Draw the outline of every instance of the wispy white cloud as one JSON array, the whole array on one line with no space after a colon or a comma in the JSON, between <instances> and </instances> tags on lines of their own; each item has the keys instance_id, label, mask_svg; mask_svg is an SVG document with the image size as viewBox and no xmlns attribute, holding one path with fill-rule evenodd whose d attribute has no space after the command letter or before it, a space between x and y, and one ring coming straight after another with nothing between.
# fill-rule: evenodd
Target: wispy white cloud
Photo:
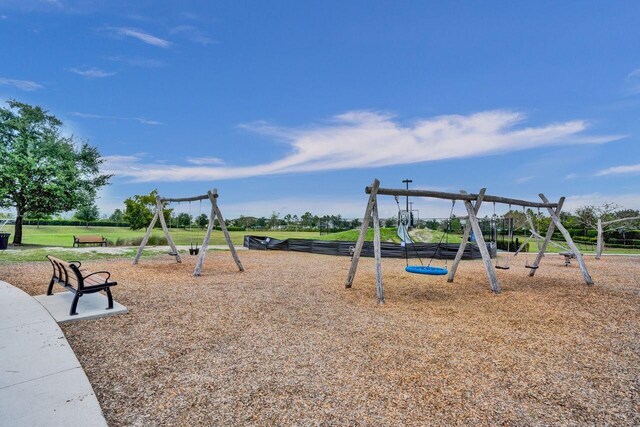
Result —
<instances>
[{"instance_id":1,"label":"wispy white cloud","mask_svg":"<svg viewBox=\"0 0 640 427\"><path fill-rule=\"evenodd\" d=\"M0 85L11 86L24 91L33 91L44 88L42 85L33 81L27 80L9 79L11 78L0 77Z\"/></svg>"},{"instance_id":2,"label":"wispy white cloud","mask_svg":"<svg viewBox=\"0 0 640 427\"><path fill-rule=\"evenodd\" d=\"M117 163L127 163L136 162L140 160L141 158L145 156L144 152L139 154L131 155L116 155L104 156L102 157L105 161Z\"/></svg>"},{"instance_id":3,"label":"wispy white cloud","mask_svg":"<svg viewBox=\"0 0 640 427\"><path fill-rule=\"evenodd\" d=\"M79 75L88 78L101 78L108 77L112 76L116 74L116 72L106 71L96 68L69 68L68 71Z\"/></svg>"},{"instance_id":4,"label":"wispy white cloud","mask_svg":"<svg viewBox=\"0 0 640 427\"><path fill-rule=\"evenodd\" d=\"M224 164L224 160L214 157L190 157L185 160L189 163L196 165L219 165Z\"/></svg>"},{"instance_id":5,"label":"wispy white cloud","mask_svg":"<svg viewBox=\"0 0 640 427\"><path fill-rule=\"evenodd\" d=\"M607 194L603 194L597 192L593 193L567 196L566 200L564 204L563 211L573 211L577 208L588 205L595 206L603 205L605 203L614 203L625 209L640 209L640 193Z\"/></svg>"},{"instance_id":6,"label":"wispy white cloud","mask_svg":"<svg viewBox=\"0 0 640 427\"><path fill-rule=\"evenodd\" d=\"M142 124L149 125L162 125L163 123L158 121L137 117L124 117L104 115L94 114L90 113L74 112L69 113L74 116L87 119L110 120L115 120L136 121Z\"/></svg>"},{"instance_id":7,"label":"wispy white cloud","mask_svg":"<svg viewBox=\"0 0 640 427\"><path fill-rule=\"evenodd\" d=\"M405 125L395 120L393 116L374 112L353 111L335 117L325 125L302 128L281 128L262 123L243 126L247 129L279 139L289 146L291 152L278 160L258 165L207 167L195 165L158 165L151 163L137 162L126 165L111 165L113 173L140 182L161 181L198 181L216 179L231 179L267 175L345 169L368 168L491 155L554 145L603 143L620 139L620 135L586 135L588 122L578 120L535 127L518 127L525 119L524 114L508 111L489 111L466 115L454 115L433 117Z\"/></svg>"},{"instance_id":8,"label":"wispy white cloud","mask_svg":"<svg viewBox=\"0 0 640 427\"><path fill-rule=\"evenodd\" d=\"M640 173L640 164L633 165L625 165L610 167L596 172L595 176L601 176L614 175L625 174Z\"/></svg>"},{"instance_id":9,"label":"wispy white cloud","mask_svg":"<svg viewBox=\"0 0 640 427\"><path fill-rule=\"evenodd\" d=\"M173 34L180 35L184 37L191 42L206 46L217 43L217 41L209 37L203 32L196 27L189 25L181 25L171 29L170 33Z\"/></svg>"},{"instance_id":10,"label":"wispy white cloud","mask_svg":"<svg viewBox=\"0 0 640 427\"><path fill-rule=\"evenodd\" d=\"M636 95L640 94L640 68L634 70L627 75L625 79L626 92L630 95Z\"/></svg>"},{"instance_id":11,"label":"wispy white cloud","mask_svg":"<svg viewBox=\"0 0 640 427\"><path fill-rule=\"evenodd\" d=\"M168 48L173 44L167 40L161 38L150 34L143 31L135 28L125 27L107 27L107 29L117 36L128 37L134 38L147 44L163 48Z\"/></svg>"},{"instance_id":12,"label":"wispy white cloud","mask_svg":"<svg viewBox=\"0 0 640 427\"><path fill-rule=\"evenodd\" d=\"M532 176L526 176L524 177L516 178L515 183L520 184L522 184L530 181L536 177Z\"/></svg>"},{"instance_id":13,"label":"wispy white cloud","mask_svg":"<svg viewBox=\"0 0 640 427\"><path fill-rule=\"evenodd\" d=\"M163 67L165 64L161 61L156 59L139 57L128 57L118 55L110 56L105 59L115 62L123 63L133 67L156 68Z\"/></svg>"},{"instance_id":14,"label":"wispy white cloud","mask_svg":"<svg viewBox=\"0 0 640 427\"><path fill-rule=\"evenodd\" d=\"M566 175L565 175L564 179L566 180L570 180L575 179L579 176L575 173L570 173Z\"/></svg>"}]
</instances>

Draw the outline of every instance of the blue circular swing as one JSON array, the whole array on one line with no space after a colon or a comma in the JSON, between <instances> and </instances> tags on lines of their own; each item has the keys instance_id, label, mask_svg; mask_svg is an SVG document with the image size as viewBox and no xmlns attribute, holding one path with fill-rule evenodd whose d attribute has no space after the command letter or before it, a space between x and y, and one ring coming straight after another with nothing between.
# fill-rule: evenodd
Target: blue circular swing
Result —
<instances>
[{"instance_id":1,"label":"blue circular swing","mask_svg":"<svg viewBox=\"0 0 640 427\"><path fill-rule=\"evenodd\" d=\"M406 266L405 271L416 274L435 275L444 275L448 274L448 269L444 268L430 266L414 265Z\"/></svg>"},{"instance_id":2,"label":"blue circular swing","mask_svg":"<svg viewBox=\"0 0 640 427\"><path fill-rule=\"evenodd\" d=\"M400 208L398 196L395 196L395 200L398 207L398 216L399 220L398 229L398 236L401 238L405 256L406 264L405 271L414 274L418 274L440 276L449 274L446 266L447 258L445 257L445 267L439 267L431 266L431 264L436 255L440 253L443 239L446 235L448 241L448 236L450 229L450 221L455 204L455 200L452 201L451 210L445 231L441 236L436 249L430 259L428 265L424 265L414 242L409 235L406 226L403 221L402 209ZM407 248L407 244L411 244L420 262L420 265L409 265L409 260Z\"/></svg>"}]
</instances>

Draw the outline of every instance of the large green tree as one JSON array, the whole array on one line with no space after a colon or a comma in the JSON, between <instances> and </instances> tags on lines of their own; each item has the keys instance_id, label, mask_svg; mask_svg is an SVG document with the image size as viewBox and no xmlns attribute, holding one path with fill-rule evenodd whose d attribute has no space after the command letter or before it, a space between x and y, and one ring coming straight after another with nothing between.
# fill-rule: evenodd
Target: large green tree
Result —
<instances>
[{"instance_id":1,"label":"large green tree","mask_svg":"<svg viewBox=\"0 0 640 427\"><path fill-rule=\"evenodd\" d=\"M201 228L206 228L209 222L209 217L205 214L200 214L195 220L196 225Z\"/></svg>"},{"instance_id":2,"label":"large green tree","mask_svg":"<svg viewBox=\"0 0 640 427\"><path fill-rule=\"evenodd\" d=\"M107 184L111 175L101 174L100 167L103 161L97 149L85 143L80 144L71 137L62 136L60 129L62 125L61 121L40 107L30 105L13 100L8 100L8 108L0 107L0 207L5 208L13 207L16 211L16 220L13 244L21 244L23 218L29 213L48 215L76 209L79 205L93 199L97 190Z\"/></svg>"},{"instance_id":3,"label":"large green tree","mask_svg":"<svg viewBox=\"0 0 640 427\"><path fill-rule=\"evenodd\" d=\"M115 209L113 213L109 216L109 220L116 223L123 222L124 218L124 216L123 212L119 209Z\"/></svg>"},{"instance_id":4,"label":"large green tree","mask_svg":"<svg viewBox=\"0 0 640 427\"><path fill-rule=\"evenodd\" d=\"M73 216L78 220L86 223L86 228L89 228L89 222L95 221L99 219L100 213L98 207L91 201L86 203L82 203Z\"/></svg>"},{"instance_id":5,"label":"large green tree","mask_svg":"<svg viewBox=\"0 0 640 427\"><path fill-rule=\"evenodd\" d=\"M135 195L129 198L124 201L125 207L124 216L124 220L129 223L130 229L135 230L148 227L152 220L156 209L156 198L158 194L157 190L153 190L149 195ZM163 210L165 222L169 224L169 219L173 213L173 209L166 209L167 204L166 201L163 205L164 209ZM159 227L159 220L155 225Z\"/></svg>"}]
</instances>

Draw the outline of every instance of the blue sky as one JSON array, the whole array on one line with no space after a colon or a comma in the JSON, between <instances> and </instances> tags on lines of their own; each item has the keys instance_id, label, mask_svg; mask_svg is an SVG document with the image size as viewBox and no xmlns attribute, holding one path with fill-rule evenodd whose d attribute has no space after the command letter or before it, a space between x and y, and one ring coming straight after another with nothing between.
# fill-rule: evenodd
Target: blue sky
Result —
<instances>
[{"instance_id":1,"label":"blue sky","mask_svg":"<svg viewBox=\"0 0 640 427\"><path fill-rule=\"evenodd\" d=\"M65 131L98 146L115 178L97 203L104 213L111 213L126 197L158 188L164 195L181 196L204 193L207 188L218 187L225 216L314 212L361 216L366 200L364 189L377 176L385 187L399 187L406 176L414 180L414 188L475 192L485 186L489 193L535 200L540 191L553 199L566 195L568 208L613 201L630 208L640 208L640 24L640 2L463 2L287 1L265 2L68 1L0 0L0 100L14 99L44 106L64 121ZM422 217L448 215L449 206L441 201L415 201ZM387 198L381 207L381 216L393 216L395 203Z\"/></svg>"}]
</instances>

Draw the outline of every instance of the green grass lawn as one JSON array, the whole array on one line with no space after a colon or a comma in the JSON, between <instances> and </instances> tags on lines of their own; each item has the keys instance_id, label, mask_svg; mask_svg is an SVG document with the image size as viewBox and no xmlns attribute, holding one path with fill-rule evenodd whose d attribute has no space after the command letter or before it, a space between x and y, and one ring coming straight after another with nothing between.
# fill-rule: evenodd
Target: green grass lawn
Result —
<instances>
[{"instance_id":1,"label":"green grass lawn","mask_svg":"<svg viewBox=\"0 0 640 427\"><path fill-rule=\"evenodd\" d=\"M109 241L114 242L120 239L142 238L146 230L133 230L123 227L93 227L87 228L83 227L69 226L25 226L23 230L23 244L27 245L73 247L73 235L98 235L106 237ZM241 246L244 235L264 235L279 239L294 238L326 238L318 233L304 232L259 231L253 230L249 231L236 231L230 232L233 243ZM181 229L170 229L171 235L177 245L188 245L192 242L200 244L204 237L205 231L198 229L187 230ZM222 231L214 230L209 244L216 245L226 244ZM154 229L152 236L163 237L161 229ZM13 227L8 226L3 231L14 233Z\"/></svg>"},{"instance_id":2,"label":"green grass lawn","mask_svg":"<svg viewBox=\"0 0 640 427\"><path fill-rule=\"evenodd\" d=\"M80 261L106 259L126 258L133 259L136 253L136 249L125 249L120 253L107 253L95 251L81 251L59 250L47 248L27 248L27 249L15 251L0 251L0 264L8 264L18 262L46 261L46 255L51 255L58 258L69 260ZM143 252L143 256L157 256L157 252L148 252Z\"/></svg>"},{"instance_id":3,"label":"green grass lawn","mask_svg":"<svg viewBox=\"0 0 640 427\"><path fill-rule=\"evenodd\" d=\"M351 241L355 241L358 239L360 231L359 229L350 230L328 234L317 237L315 239L322 240ZM399 243L400 241L395 228L381 228L381 241L386 242L394 242ZM373 241L373 229L369 228L366 235L365 240L369 241Z\"/></svg>"},{"instance_id":4,"label":"green grass lawn","mask_svg":"<svg viewBox=\"0 0 640 427\"><path fill-rule=\"evenodd\" d=\"M48 246L71 247L73 243L73 236L85 234L105 236L109 241L114 242L121 239L141 238L146 230L132 230L122 227L92 227L88 228L72 226L25 226L23 230L23 244L33 246ZM250 235L267 236L279 239L295 238L325 240L356 241L360 230L355 229L336 233L321 235L317 232L256 230L230 232L232 240L235 245L242 245L244 235ZM196 229L189 230L179 229L171 229L171 235L177 245L188 245L193 242L200 244L204 236L204 230ZM442 231L424 230L412 230L415 241L433 242L437 243L442 235ZM381 228L381 235L382 241L391 242L400 242L395 228ZM217 230L212 233L210 245L222 245L226 244L222 232ZM640 250L624 249L606 249L606 253L631 254L638 254ZM442 241L452 243L460 243L462 235L450 234ZM591 253L596 249L591 245L578 244L579 248L586 253ZM537 252L537 243L532 239L529 252ZM558 252L562 250L550 244L547 252ZM373 230L369 229L366 237L369 242L373 239ZM152 234L162 238L163 234L160 229L155 229ZM14 234L13 226L7 226L2 230ZM524 241L525 236L518 236L520 241Z\"/></svg>"}]
</instances>

